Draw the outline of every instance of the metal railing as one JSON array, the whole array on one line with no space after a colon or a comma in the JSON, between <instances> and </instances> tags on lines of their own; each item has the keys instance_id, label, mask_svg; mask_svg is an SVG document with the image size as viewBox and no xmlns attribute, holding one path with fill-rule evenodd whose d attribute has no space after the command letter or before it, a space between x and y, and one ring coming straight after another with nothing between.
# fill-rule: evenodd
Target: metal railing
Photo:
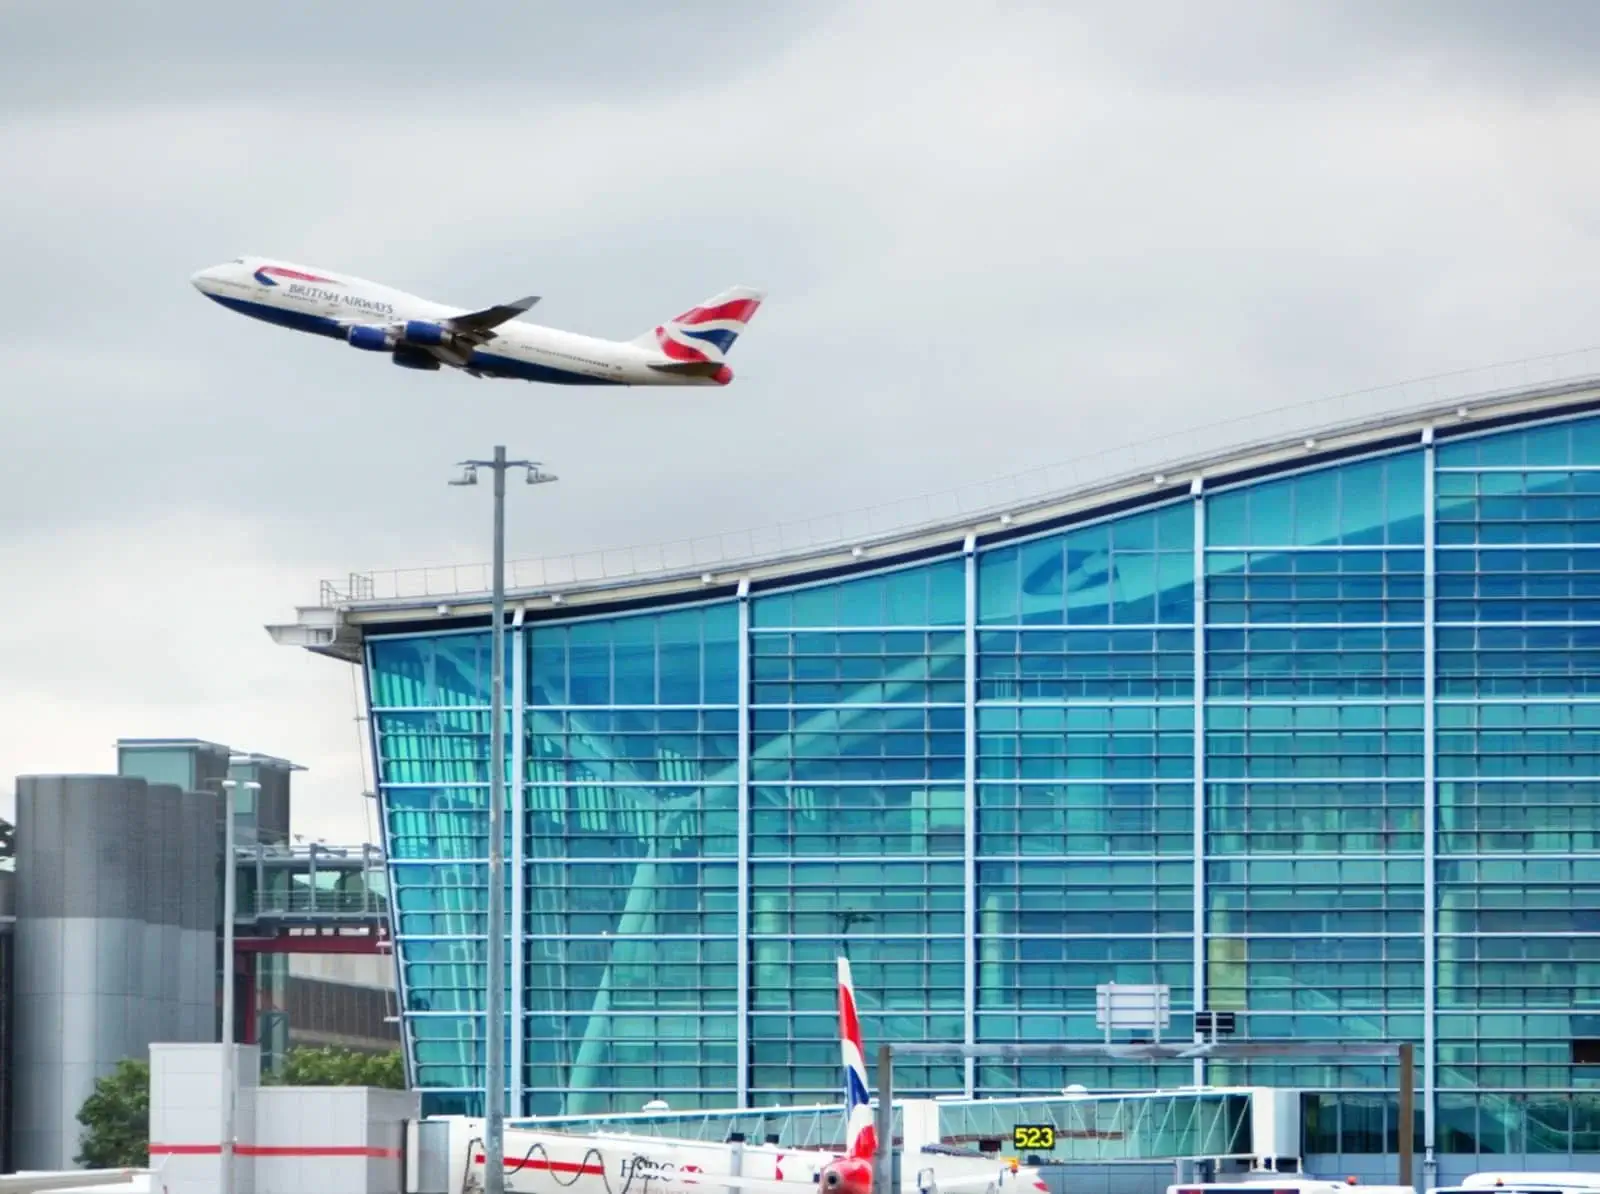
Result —
<instances>
[{"instance_id":1,"label":"metal railing","mask_svg":"<svg viewBox=\"0 0 1600 1194\"><path fill-rule=\"evenodd\" d=\"M371 843L332 846L319 843L252 843L236 847L235 858L239 874L236 919L243 922L267 919L319 920L359 923L387 917L389 909L388 877L382 848Z\"/></svg>"},{"instance_id":2,"label":"metal railing","mask_svg":"<svg viewBox=\"0 0 1600 1194\"><path fill-rule=\"evenodd\" d=\"M352 866L381 867L385 861L382 846L370 843L355 845L330 845L317 843L249 843L237 845L235 851L240 863L259 860L276 865L302 863L311 871L322 869L348 871Z\"/></svg>"},{"instance_id":3,"label":"metal railing","mask_svg":"<svg viewBox=\"0 0 1600 1194\"><path fill-rule=\"evenodd\" d=\"M1004 477L898 501L763 528L739 530L660 544L506 562L508 589L538 589L632 579L774 559L801 552L845 547L873 539L1000 513L1092 486L1146 477L1177 461L1200 460L1214 453L1235 453L1376 418L1426 411L1430 406L1478 401L1528 389L1600 379L1600 347L1440 374L1267 410L1162 435ZM323 580L319 599L325 609L348 603L482 594L491 589L489 563L355 572L342 580Z\"/></svg>"},{"instance_id":4,"label":"metal railing","mask_svg":"<svg viewBox=\"0 0 1600 1194\"><path fill-rule=\"evenodd\" d=\"M242 893L237 903L238 920L251 920L281 917L359 921L385 917L388 911L388 901L386 895L366 889L357 891L313 888L297 885L286 889L269 889Z\"/></svg>"}]
</instances>

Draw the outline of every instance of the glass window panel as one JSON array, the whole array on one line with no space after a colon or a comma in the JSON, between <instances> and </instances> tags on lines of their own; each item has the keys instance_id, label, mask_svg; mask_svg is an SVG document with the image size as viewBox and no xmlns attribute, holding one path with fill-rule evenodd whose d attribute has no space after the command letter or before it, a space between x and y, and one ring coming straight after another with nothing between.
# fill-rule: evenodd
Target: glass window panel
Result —
<instances>
[{"instance_id":1,"label":"glass window panel","mask_svg":"<svg viewBox=\"0 0 1600 1194\"><path fill-rule=\"evenodd\" d=\"M1238 1011L1245 1039L1422 1039L1423 454L1415 449L1207 495L1206 589L1203 825L1195 826L1194 505L1185 501L979 552L975 824L966 824L965 560L946 559L752 599L749 731L751 1081L760 1100L834 1098L832 957L847 936L869 1033L942 1040L962 1033L963 848L976 835L978 1032L986 1039L1095 1040L1092 994L1099 981L1168 983L1178 1004L1193 997L1194 832L1204 832L1205 986L1212 1006ZM1556 1154L1600 1139L1570 1043L1600 1024L1600 802L1600 549L1600 474L1567 467L1600 464L1600 420L1495 433L1497 443L1441 444L1437 460L1504 469L1437 475L1437 1070L1441 1137L1458 1130L1472 1152ZM522 784L528 1111L636 1106L664 1090L677 1107L723 1101L737 1082L739 763L737 603L528 625ZM489 739L487 634L370 639L373 742L414 1069L431 1109L464 1098L481 1075L481 1001ZM1215 1063L1211 1081L1268 1082L1307 1090L1309 1135L1373 1154L1393 1146L1392 1064L1290 1060ZM1104 1083L1149 1087L1152 1068L1108 1064L1085 1071ZM1027 1089L1041 1067L980 1067L999 1089ZM909 1069L908 1084L961 1079L930 1064Z\"/></svg>"},{"instance_id":2,"label":"glass window panel","mask_svg":"<svg viewBox=\"0 0 1600 1194\"><path fill-rule=\"evenodd\" d=\"M1207 499L1205 509L1207 540L1209 545L1216 547L1241 546L1251 542L1249 528L1249 489L1236 489L1213 495Z\"/></svg>"},{"instance_id":3,"label":"glass window panel","mask_svg":"<svg viewBox=\"0 0 1600 1194\"><path fill-rule=\"evenodd\" d=\"M1338 477L1338 503L1339 541L1347 545L1366 544L1380 544L1384 542L1385 502L1385 473L1390 462L1379 459L1354 463L1344 467Z\"/></svg>"}]
</instances>

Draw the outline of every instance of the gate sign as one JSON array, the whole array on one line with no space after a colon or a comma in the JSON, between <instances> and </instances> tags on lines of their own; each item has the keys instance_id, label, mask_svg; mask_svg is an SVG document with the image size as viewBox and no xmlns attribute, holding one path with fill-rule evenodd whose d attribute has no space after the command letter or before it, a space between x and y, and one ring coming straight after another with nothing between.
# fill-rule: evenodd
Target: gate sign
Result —
<instances>
[{"instance_id":1,"label":"gate sign","mask_svg":"<svg viewBox=\"0 0 1600 1194\"><path fill-rule=\"evenodd\" d=\"M1155 1041L1160 1042L1162 1030L1170 1027L1170 987L1165 984L1123 984L1111 983L1096 986L1096 1022L1109 1043L1113 1031L1153 1032Z\"/></svg>"},{"instance_id":2,"label":"gate sign","mask_svg":"<svg viewBox=\"0 0 1600 1194\"><path fill-rule=\"evenodd\" d=\"M1013 1129L1013 1148L1022 1152L1049 1152L1055 1148L1056 1138L1054 1126L1047 1124L1037 1125L1016 1125Z\"/></svg>"}]
</instances>

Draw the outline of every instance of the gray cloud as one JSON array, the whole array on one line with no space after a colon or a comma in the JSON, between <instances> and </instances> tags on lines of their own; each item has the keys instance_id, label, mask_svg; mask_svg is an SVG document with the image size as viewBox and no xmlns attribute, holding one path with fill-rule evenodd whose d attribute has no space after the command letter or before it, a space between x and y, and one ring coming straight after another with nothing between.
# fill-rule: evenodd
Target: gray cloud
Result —
<instances>
[{"instance_id":1,"label":"gray cloud","mask_svg":"<svg viewBox=\"0 0 1600 1194\"><path fill-rule=\"evenodd\" d=\"M410 1L380 5L12 4L0 10L0 230L10 285L0 291L0 343L9 362L0 407L0 552L29 583L9 587L0 772L106 765L116 733L205 734L302 760L309 818L362 815L347 677L338 666L273 647L260 628L316 596L316 578L362 569L480 561L487 555L487 495L445 488L452 462L500 443L551 462L562 483L518 494L510 516L513 555L556 554L713 533L944 489L1216 419L1406 377L1591 344L1596 308L1584 285L1600 264L1593 209L1594 26L1586 5L1229 4L1197 18L1190 6L918 5L916 21L895 5L508 7L477 27ZM222 312L186 285L192 270L248 251L351 271L463 305L542 293L539 319L576 330L626 337L735 281L767 286L772 297L732 358L738 381L721 392L590 392L418 374Z\"/></svg>"},{"instance_id":2,"label":"gray cloud","mask_svg":"<svg viewBox=\"0 0 1600 1194\"><path fill-rule=\"evenodd\" d=\"M299 0L247 7L210 5L199 0L130 0L109 6L93 0L17 0L0 11L0 94L39 108L95 106L114 94L142 102L199 99L227 102L254 96L319 105L347 135L358 136L372 96L504 83L517 87L525 102L616 101L630 105L699 84L710 74L726 79L755 68L793 39L822 27L839 8L837 0L789 6L731 6L700 0L664 6L612 4L581 13L561 6L508 4L477 9L465 17L432 0L359 0L334 6Z\"/></svg>"}]
</instances>

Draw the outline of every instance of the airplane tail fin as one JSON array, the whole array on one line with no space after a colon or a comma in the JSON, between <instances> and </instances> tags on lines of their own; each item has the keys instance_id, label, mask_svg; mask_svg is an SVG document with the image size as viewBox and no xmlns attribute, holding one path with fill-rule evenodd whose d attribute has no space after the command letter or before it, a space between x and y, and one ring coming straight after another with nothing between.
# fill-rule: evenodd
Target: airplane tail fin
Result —
<instances>
[{"instance_id":1,"label":"airplane tail fin","mask_svg":"<svg viewBox=\"0 0 1600 1194\"><path fill-rule=\"evenodd\" d=\"M663 353L675 362L720 364L763 302L765 292L747 287L732 287L634 339L631 344Z\"/></svg>"},{"instance_id":2,"label":"airplane tail fin","mask_svg":"<svg viewBox=\"0 0 1600 1194\"><path fill-rule=\"evenodd\" d=\"M837 960L839 992L840 1029L846 1099L846 1155L857 1158L870 1158L876 1153L877 1141L874 1119L869 1100L864 1053L849 961L841 955Z\"/></svg>"}]
</instances>

